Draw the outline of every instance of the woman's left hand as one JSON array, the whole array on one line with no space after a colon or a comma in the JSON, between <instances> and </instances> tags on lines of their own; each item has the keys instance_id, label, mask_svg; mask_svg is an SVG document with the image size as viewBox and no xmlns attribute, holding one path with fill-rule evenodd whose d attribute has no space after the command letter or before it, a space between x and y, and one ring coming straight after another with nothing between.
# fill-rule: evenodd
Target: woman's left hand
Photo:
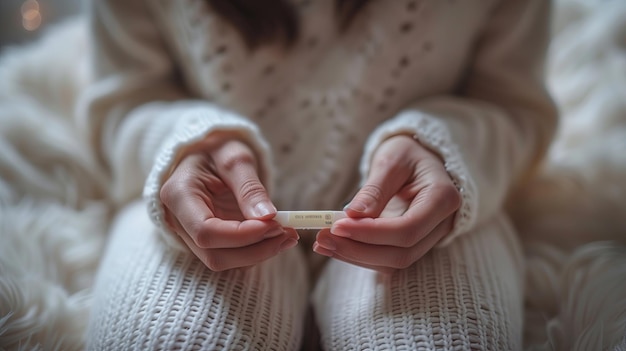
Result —
<instances>
[{"instance_id":1,"label":"woman's left hand","mask_svg":"<svg viewBox=\"0 0 626 351\"><path fill-rule=\"evenodd\" d=\"M367 181L344 210L350 217L338 221L329 229L320 230L313 248L315 252L364 267L384 272L389 272L410 266L425 254L451 231L455 214L461 203L461 196L447 172L441 159L434 153L409 136L401 135L386 139L374 153Z\"/></svg>"}]
</instances>

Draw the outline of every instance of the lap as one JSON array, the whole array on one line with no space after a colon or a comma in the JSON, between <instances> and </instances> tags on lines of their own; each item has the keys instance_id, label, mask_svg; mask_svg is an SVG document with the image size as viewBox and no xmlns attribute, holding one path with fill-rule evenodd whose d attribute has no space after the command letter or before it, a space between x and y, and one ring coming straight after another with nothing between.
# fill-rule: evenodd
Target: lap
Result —
<instances>
[{"instance_id":1,"label":"lap","mask_svg":"<svg viewBox=\"0 0 626 351\"><path fill-rule=\"evenodd\" d=\"M308 296L307 272L302 254L299 250L291 250L252 268L213 273L190 254L172 252L159 241L141 203L136 203L123 210L115 222L94 290L94 307L89 326L88 343L90 349L252 349L256 347L288 350L298 349ZM520 348L522 312L522 263L519 245L505 217L500 218L458 239L447 247L434 250L408 269L387 276L331 259L324 269L313 293L313 304L325 348L329 350L403 348L412 350L455 349L514 350Z\"/></svg>"},{"instance_id":2,"label":"lap","mask_svg":"<svg viewBox=\"0 0 626 351\"><path fill-rule=\"evenodd\" d=\"M297 250L289 250L274 258L254 267L213 273L191 254L171 251L158 238L148 217L143 203L138 202L124 209L116 220L111 232L110 241L99 271L94 291L94 307L88 333L88 343L91 349L221 349L253 348L257 345L272 345L277 349L292 350L299 341L308 290L307 276L303 258Z\"/></svg>"},{"instance_id":3,"label":"lap","mask_svg":"<svg viewBox=\"0 0 626 351\"><path fill-rule=\"evenodd\" d=\"M383 349L393 347L410 350L459 350L515 350L521 348L523 263L519 245L506 217L502 216L484 226L456 240L448 246L433 250L413 266L390 275L385 275L338 261L332 260L325 269L314 291L313 301L324 347L329 350L356 349Z\"/></svg>"}]
</instances>

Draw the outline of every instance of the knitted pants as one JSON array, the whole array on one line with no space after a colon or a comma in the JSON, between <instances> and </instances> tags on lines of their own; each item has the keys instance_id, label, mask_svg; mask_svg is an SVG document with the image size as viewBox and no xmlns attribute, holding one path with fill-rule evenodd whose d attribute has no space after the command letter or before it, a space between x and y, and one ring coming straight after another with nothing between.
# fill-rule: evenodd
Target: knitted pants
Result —
<instances>
[{"instance_id":1,"label":"knitted pants","mask_svg":"<svg viewBox=\"0 0 626 351\"><path fill-rule=\"evenodd\" d=\"M324 350L521 350L522 306L522 270L519 246L506 219L501 217L476 231L460 238L446 248L434 250L411 267L388 276L334 260L327 262L310 295L306 260L301 250L293 249L254 267L216 273L210 271L191 255L171 253L159 242L141 202L127 207L116 220L94 289L94 307L87 335L88 350L298 350L302 341L304 320L308 304L312 302Z\"/></svg>"}]
</instances>

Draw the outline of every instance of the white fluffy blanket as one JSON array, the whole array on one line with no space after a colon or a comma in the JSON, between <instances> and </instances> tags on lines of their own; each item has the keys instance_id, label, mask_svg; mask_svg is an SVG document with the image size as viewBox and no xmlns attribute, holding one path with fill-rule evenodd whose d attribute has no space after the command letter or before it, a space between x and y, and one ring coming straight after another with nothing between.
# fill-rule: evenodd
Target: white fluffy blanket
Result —
<instances>
[{"instance_id":1,"label":"white fluffy blanket","mask_svg":"<svg viewBox=\"0 0 626 351\"><path fill-rule=\"evenodd\" d=\"M626 350L626 19L626 0L561 0L557 2L549 65L550 87L562 111L563 119L560 131L542 174L512 203L511 212L526 244L527 274L525 343L528 350ZM105 235L113 207L106 197L105 183L97 166L82 144L72 118L74 99L88 80L83 66L88 53L85 23L78 18L51 30L38 42L1 53L0 65L0 349L81 350L84 344L83 336L90 305L89 290L105 241Z\"/></svg>"}]
</instances>

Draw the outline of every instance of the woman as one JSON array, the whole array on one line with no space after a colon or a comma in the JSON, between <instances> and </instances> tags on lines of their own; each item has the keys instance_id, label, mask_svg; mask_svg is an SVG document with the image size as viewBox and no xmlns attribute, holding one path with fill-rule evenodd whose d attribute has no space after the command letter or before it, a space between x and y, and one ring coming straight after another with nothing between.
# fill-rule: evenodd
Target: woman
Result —
<instances>
[{"instance_id":1,"label":"woman","mask_svg":"<svg viewBox=\"0 0 626 351\"><path fill-rule=\"evenodd\" d=\"M513 350L521 348L522 268L519 244L503 209L506 198L530 175L544 153L556 127L555 111L543 85L542 68L548 28L549 3L543 0L439 1L322 0L312 1L143 0L137 1L106 0L93 3L94 84L84 95L81 115L95 152L110 171L112 197L121 207L144 192L145 201L124 206L117 218L95 290L95 306L87 337L90 349L249 349L292 350L300 347L309 292L308 259L296 245L300 235L272 220L277 208L287 210L344 209L349 217L318 233L311 249L319 255L332 257L310 287L323 349L466 349Z\"/></svg>"}]
</instances>

